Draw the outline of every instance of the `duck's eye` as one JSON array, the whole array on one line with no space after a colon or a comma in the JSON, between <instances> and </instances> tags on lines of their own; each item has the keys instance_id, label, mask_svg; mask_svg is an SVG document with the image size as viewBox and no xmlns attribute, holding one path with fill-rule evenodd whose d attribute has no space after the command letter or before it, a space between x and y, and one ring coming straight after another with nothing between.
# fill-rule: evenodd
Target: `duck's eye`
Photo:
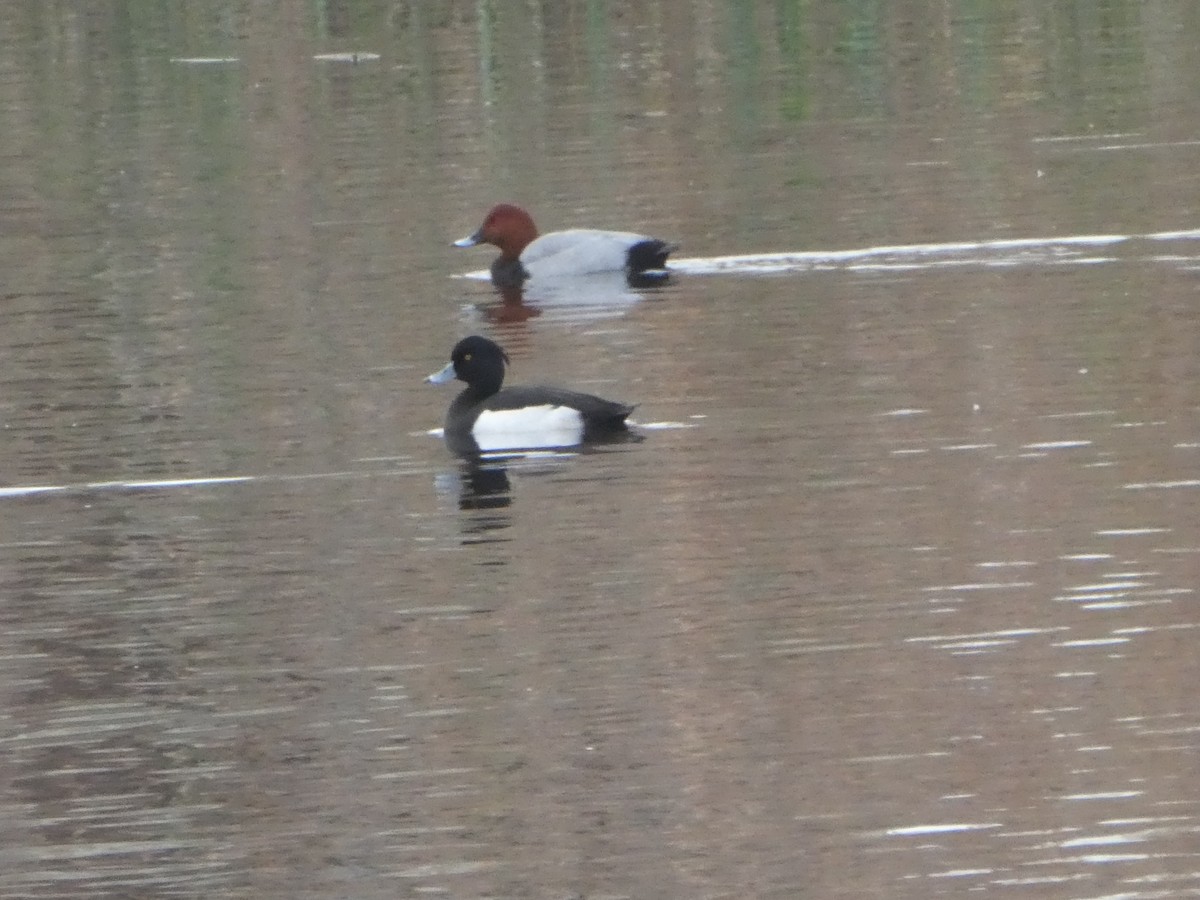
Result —
<instances>
[{"instance_id":1,"label":"duck's eye","mask_svg":"<svg viewBox=\"0 0 1200 900\"><path fill-rule=\"evenodd\" d=\"M466 363L472 360L472 355L471 353L468 353L464 354L463 359Z\"/></svg>"}]
</instances>

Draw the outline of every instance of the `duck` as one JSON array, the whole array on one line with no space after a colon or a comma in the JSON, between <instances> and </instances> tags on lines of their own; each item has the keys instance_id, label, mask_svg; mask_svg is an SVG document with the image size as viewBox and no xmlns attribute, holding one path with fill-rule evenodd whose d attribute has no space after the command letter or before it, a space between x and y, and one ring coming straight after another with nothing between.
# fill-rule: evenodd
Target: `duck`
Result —
<instances>
[{"instance_id":1,"label":"duck","mask_svg":"<svg viewBox=\"0 0 1200 900\"><path fill-rule=\"evenodd\" d=\"M499 203L491 208L477 230L453 244L458 247L470 247L484 243L491 244L501 251L490 267L493 284L502 287L519 286L527 279L565 278L607 272L623 272L636 287L663 281L667 277L666 260L676 246L663 240L636 233L588 229L575 229L553 232L540 236L531 215L522 207L509 203Z\"/></svg>"},{"instance_id":2,"label":"duck","mask_svg":"<svg viewBox=\"0 0 1200 900\"><path fill-rule=\"evenodd\" d=\"M634 410L634 406L563 388L542 386L502 387L509 357L497 343L478 334L461 339L453 348L449 364L424 380L431 384L443 384L456 379L468 384L450 405L445 420L444 435L451 448L464 456L484 451L560 448L620 438L630 434L627 418Z\"/></svg>"}]
</instances>

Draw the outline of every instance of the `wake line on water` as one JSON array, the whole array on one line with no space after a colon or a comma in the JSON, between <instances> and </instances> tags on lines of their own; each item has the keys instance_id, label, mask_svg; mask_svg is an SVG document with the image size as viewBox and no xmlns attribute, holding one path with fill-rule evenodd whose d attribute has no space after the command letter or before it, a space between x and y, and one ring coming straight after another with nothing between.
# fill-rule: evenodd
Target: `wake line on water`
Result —
<instances>
[{"instance_id":1,"label":"wake line on water","mask_svg":"<svg viewBox=\"0 0 1200 900\"><path fill-rule=\"evenodd\" d=\"M109 480L56 485L33 485L0 487L0 500L50 494L103 492L108 491L144 491L218 486L238 484L271 482L276 483L325 479L343 479L402 474L420 474L426 470L406 469L391 469L387 470L351 470L285 475L249 475L137 480Z\"/></svg>"},{"instance_id":2,"label":"wake line on water","mask_svg":"<svg viewBox=\"0 0 1200 900\"><path fill-rule=\"evenodd\" d=\"M31 496L51 493L84 492L110 490L142 490L205 486L238 483L260 480L257 476L229 476L225 477L208 477L177 479L84 482L74 484L52 485L35 485L0 487L0 499Z\"/></svg>"},{"instance_id":3,"label":"wake line on water","mask_svg":"<svg viewBox=\"0 0 1200 900\"><path fill-rule=\"evenodd\" d=\"M109 480L59 484L0 486L0 501L50 494L75 494L96 492L145 491L211 487L251 483L278 483L328 479L344 479L402 475L416 475L429 474L437 469L418 465L412 465L381 469L354 469L323 472L287 474L211 476L133 480ZM664 430L696 427L695 423L665 422L633 423L636 430ZM404 461L404 457L364 457L354 461L358 463L394 463ZM569 450L557 449L543 455L568 457L578 454ZM434 428L420 433L434 437L443 437L443 428Z\"/></svg>"},{"instance_id":4,"label":"wake line on water","mask_svg":"<svg viewBox=\"0 0 1200 900\"><path fill-rule=\"evenodd\" d=\"M767 274L813 270L917 269L950 266L1009 266L1045 263L1060 264L1089 264L1115 261L1113 257L1095 255L1093 251L1138 241L1200 241L1200 228L1131 235L1109 234L879 246L846 250L812 251L672 259L670 269L685 274Z\"/></svg>"},{"instance_id":5,"label":"wake line on water","mask_svg":"<svg viewBox=\"0 0 1200 900\"><path fill-rule=\"evenodd\" d=\"M1096 264L1116 261L1116 257L1094 254L1094 250L1142 241L1166 242L1200 240L1200 228L1139 234L1104 234L878 246L845 250L819 250L672 259L668 268L674 273L690 275L735 274L752 275L842 269L850 271L928 269L953 266L985 266L992 267L1043 264ZM481 269L454 277L475 280L490 280L490 272ZM1151 256L1157 262L1198 261L1189 257Z\"/></svg>"}]
</instances>

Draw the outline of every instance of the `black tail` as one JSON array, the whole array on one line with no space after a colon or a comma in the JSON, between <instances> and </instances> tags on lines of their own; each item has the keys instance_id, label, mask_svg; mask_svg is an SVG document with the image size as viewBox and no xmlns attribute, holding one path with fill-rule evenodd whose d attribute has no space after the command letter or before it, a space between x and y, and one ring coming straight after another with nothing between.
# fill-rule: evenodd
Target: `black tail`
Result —
<instances>
[{"instance_id":1,"label":"black tail","mask_svg":"<svg viewBox=\"0 0 1200 900\"><path fill-rule=\"evenodd\" d=\"M631 246L628 255L628 269L631 274L640 274L653 270L665 270L667 258L671 252L677 249L676 245L657 239L647 239Z\"/></svg>"},{"instance_id":2,"label":"black tail","mask_svg":"<svg viewBox=\"0 0 1200 900\"><path fill-rule=\"evenodd\" d=\"M635 409L635 405L611 403L611 407L601 415L585 417L584 442L591 444L606 444L630 441L639 443L642 439L642 435L630 427L626 419Z\"/></svg>"}]
</instances>

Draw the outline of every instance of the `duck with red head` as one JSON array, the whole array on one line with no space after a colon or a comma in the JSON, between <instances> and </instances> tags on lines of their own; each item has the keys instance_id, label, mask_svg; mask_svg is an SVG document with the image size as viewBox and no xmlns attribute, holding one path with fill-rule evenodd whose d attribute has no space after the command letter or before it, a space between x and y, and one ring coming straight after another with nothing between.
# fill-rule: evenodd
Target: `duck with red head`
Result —
<instances>
[{"instance_id":1,"label":"duck with red head","mask_svg":"<svg viewBox=\"0 0 1200 900\"><path fill-rule=\"evenodd\" d=\"M632 284L658 283L667 277L666 260L675 245L642 234L591 229L573 229L539 235L532 218L526 210L513 204L501 203L491 208L478 230L454 244L460 247L469 247L484 243L497 247L501 253L491 265L492 281L499 286L519 285L530 278L549 279L624 271Z\"/></svg>"}]
</instances>

